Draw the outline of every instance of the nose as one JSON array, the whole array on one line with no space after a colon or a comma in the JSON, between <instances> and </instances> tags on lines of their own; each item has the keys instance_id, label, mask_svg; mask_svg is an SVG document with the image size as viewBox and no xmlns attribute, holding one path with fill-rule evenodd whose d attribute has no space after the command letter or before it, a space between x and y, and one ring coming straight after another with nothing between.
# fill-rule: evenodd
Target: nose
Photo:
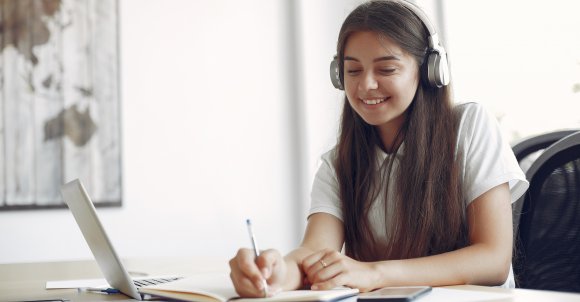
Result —
<instances>
[{"instance_id":1,"label":"nose","mask_svg":"<svg viewBox=\"0 0 580 302\"><path fill-rule=\"evenodd\" d=\"M370 71L365 73L361 83L360 88L361 89L365 91L377 89L378 87L378 83L373 72L371 71Z\"/></svg>"}]
</instances>

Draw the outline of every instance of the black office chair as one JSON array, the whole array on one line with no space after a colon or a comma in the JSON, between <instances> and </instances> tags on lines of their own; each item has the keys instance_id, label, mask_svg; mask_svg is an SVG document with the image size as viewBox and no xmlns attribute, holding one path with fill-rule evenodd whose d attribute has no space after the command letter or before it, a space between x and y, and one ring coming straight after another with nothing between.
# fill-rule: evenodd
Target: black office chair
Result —
<instances>
[{"instance_id":1,"label":"black office chair","mask_svg":"<svg viewBox=\"0 0 580 302\"><path fill-rule=\"evenodd\" d=\"M559 140L575 132L580 131L580 129L571 129L569 130L565 130L555 131L534 136L523 139L512 146L512 149L521 168L526 172L534 161L544 149Z\"/></svg>"},{"instance_id":2,"label":"black office chair","mask_svg":"<svg viewBox=\"0 0 580 302\"><path fill-rule=\"evenodd\" d=\"M520 218L515 241L516 248L514 254L514 271L518 287L525 288L575 292L580 292L580 131L567 136L548 147L532 165L525 175L530 182L530 188L526 194L515 203L521 204Z\"/></svg>"},{"instance_id":3,"label":"black office chair","mask_svg":"<svg viewBox=\"0 0 580 302\"><path fill-rule=\"evenodd\" d=\"M580 129L569 129L567 130L559 130L546 133L525 138L516 143L512 146L512 150L523 172L526 173L533 163L541 154L545 149L557 141L580 130ZM515 203L512 205L513 217L513 223L514 239L516 235L519 223L519 214L521 211L521 203Z\"/></svg>"}]
</instances>

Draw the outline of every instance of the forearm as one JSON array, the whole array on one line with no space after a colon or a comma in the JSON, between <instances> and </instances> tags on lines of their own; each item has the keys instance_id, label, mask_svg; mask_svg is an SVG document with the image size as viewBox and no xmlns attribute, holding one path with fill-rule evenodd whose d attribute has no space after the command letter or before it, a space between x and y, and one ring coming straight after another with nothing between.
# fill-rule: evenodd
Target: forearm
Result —
<instances>
[{"instance_id":1,"label":"forearm","mask_svg":"<svg viewBox=\"0 0 580 302\"><path fill-rule=\"evenodd\" d=\"M501 285L507 278L511 261L511 253L483 244L475 244L457 250L437 255L412 259L376 262L379 283L377 287L415 285L424 285L439 286L461 284L494 285Z\"/></svg>"}]
</instances>

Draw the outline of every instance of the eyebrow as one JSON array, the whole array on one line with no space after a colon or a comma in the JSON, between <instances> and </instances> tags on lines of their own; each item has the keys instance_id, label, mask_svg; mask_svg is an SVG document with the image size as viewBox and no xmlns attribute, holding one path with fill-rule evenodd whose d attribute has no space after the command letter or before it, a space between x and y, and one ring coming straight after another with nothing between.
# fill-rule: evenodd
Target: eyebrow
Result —
<instances>
[{"instance_id":1,"label":"eyebrow","mask_svg":"<svg viewBox=\"0 0 580 302\"><path fill-rule=\"evenodd\" d=\"M392 56L386 56L380 57L373 59L373 62L377 63L375 62L390 60L395 60L400 61L400 59L398 57L394 56L390 55ZM352 61L361 62L356 58L348 56L343 57L345 61L348 60Z\"/></svg>"}]
</instances>

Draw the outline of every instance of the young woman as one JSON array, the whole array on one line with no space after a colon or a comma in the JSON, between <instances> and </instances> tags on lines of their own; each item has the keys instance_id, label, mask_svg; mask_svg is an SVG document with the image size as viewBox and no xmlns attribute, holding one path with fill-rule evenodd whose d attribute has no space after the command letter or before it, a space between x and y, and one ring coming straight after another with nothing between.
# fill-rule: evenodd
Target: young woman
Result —
<instances>
[{"instance_id":1,"label":"young woman","mask_svg":"<svg viewBox=\"0 0 580 302\"><path fill-rule=\"evenodd\" d=\"M528 184L508 144L503 140L496 121L479 105L471 103L454 106L450 98L445 51L438 42L432 26L418 8L407 2L391 0L367 2L356 8L345 20L340 31L337 48L337 86L343 86L346 93L338 142L335 148L324 155L313 185L310 215L302 244L283 258L277 250L265 250L256 260L252 250L242 248L230 262L232 280L240 296L257 297L295 288L328 289L338 286L358 288L363 292L387 286L473 284L514 286L511 271L512 239L512 220L511 203L524 193Z\"/></svg>"}]
</instances>

